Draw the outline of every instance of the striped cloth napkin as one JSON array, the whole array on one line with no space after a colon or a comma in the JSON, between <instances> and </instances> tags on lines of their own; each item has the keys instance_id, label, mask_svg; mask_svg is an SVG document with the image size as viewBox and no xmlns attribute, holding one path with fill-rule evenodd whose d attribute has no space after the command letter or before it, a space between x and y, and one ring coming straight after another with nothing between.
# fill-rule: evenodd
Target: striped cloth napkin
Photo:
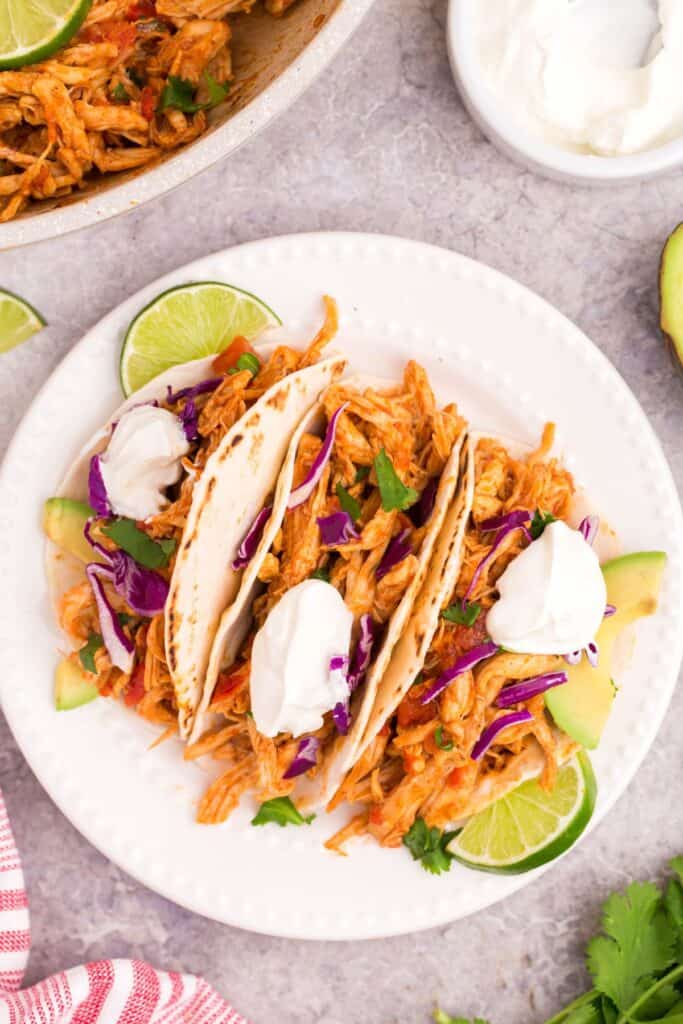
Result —
<instances>
[{"instance_id":1,"label":"striped cloth napkin","mask_svg":"<svg viewBox=\"0 0 683 1024\"><path fill-rule=\"evenodd\" d=\"M31 945L28 903L20 860L14 841L3 797L0 790L0 1024L146 1024L248 1024L203 979L174 972L162 972L139 960L102 960L77 967L53 976L28 989L20 989Z\"/></svg>"}]
</instances>

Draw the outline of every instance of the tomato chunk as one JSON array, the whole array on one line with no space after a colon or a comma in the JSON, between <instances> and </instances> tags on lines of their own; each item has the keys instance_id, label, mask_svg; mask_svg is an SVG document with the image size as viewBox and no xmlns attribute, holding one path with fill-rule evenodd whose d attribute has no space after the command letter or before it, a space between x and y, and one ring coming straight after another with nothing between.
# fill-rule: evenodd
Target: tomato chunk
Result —
<instances>
[{"instance_id":1,"label":"tomato chunk","mask_svg":"<svg viewBox=\"0 0 683 1024\"><path fill-rule=\"evenodd\" d=\"M142 662L137 664L134 670L129 684L124 696L124 701L127 706L132 707L136 706L141 700L145 693L144 684L144 665Z\"/></svg>"},{"instance_id":2,"label":"tomato chunk","mask_svg":"<svg viewBox=\"0 0 683 1024\"><path fill-rule=\"evenodd\" d=\"M223 699L235 690L247 680L249 668L247 664L241 666L235 671L220 672L218 679L213 695L211 703L216 703Z\"/></svg>"},{"instance_id":3,"label":"tomato chunk","mask_svg":"<svg viewBox=\"0 0 683 1024\"><path fill-rule=\"evenodd\" d=\"M237 336L226 349L217 356L213 361L212 366L215 372L221 374L225 374L231 369L235 367L240 356L246 353L254 353L254 350L249 341L241 336Z\"/></svg>"},{"instance_id":4,"label":"tomato chunk","mask_svg":"<svg viewBox=\"0 0 683 1024\"><path fill-rule=\"evenodd\" d=\"M128 9L126 17L129 21L133 21L144 18L150 18L155 17L157 13L155 0L136 0Z\"/></svg>"},{"instance_id":5,"label":"tomato chunk","mask_svg":"<svg viewBox=\"0 0 683 1024\"><path fill-rule=\"evenodd\" d=\"M150 86L146 86L142 89L140 98L141 110L142 115L146 120L151 122L154 118L156 109L156 98L154 93Z\"/></svg>"}]
</instances>

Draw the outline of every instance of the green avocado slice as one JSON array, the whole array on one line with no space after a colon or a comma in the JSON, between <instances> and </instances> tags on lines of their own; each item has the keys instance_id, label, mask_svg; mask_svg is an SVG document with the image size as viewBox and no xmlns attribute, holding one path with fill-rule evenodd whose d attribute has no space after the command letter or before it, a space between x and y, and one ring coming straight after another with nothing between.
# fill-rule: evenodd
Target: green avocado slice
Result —
<instances>
[{"instance_id":1,"label":"green avocado slice","mask_svg":"<svg viewBox=\"0 0 683 1024\"><path fill-rule=\"evenodd\" d=\"M625 627L640 618L651 615L656 611L666 559L664 552L651 551L634 553L617 558L601 566L607 587L607 601L618 609L615 614L603 620L596 638L599 649L599 664L594 669L585 657L576 665L567 667L568 683L546 692L546 705L558 726L588 750L597 747L609 715L616 693L613 680L612 657L614 646L618 636Z\"/></svg>"},{"instance_id":2,"label":"green avocado slice","mask_svg":"<svg viewBox=\"0 0 683 1024\"><path fill-rule=\"evenodd\" d=\"M70 659L62 659L57 666L55 673L55 706L58 711L72 710L92 701L99 696L99 691L93 680L76 662Z\"/></svg>"},{"instance_id":3,"label":"green avocado slice","mask_svg":"<svg viewBox=\"0 0 683 1024\"><path fill-rule=\"evenodd\" d=\"M680 224L671 234L667 240L661 256L659 279L660 303L660 325L677 368L683 375L683 224Z\"/></svg>"},{"instance_id":4,"label":"green avocado slice","mask_svg":"<svg viewBox=\"0 0 683 1024\"><path fill-rule=\"evenodd\" d=\"M97 560L84 535L84 528L88 519L95 514L85 502L67 498L53 497L45 502L43 512L43 528L46 535L60 548L85 563Z\"/></svg>"}]
</instances>

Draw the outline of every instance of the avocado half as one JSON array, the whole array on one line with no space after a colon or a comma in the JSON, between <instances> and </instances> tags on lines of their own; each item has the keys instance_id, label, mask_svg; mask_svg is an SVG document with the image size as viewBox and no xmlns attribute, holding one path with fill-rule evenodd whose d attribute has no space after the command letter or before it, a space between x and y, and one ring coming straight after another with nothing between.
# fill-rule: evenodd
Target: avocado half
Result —
<instances>
[{"instance_id":1,"label":"avocado half","mask_svg":"<svg viewBox=\"0 0 683 1024\"><path fill-rule=\"evenodd\" d=\"M683 224L679 224L666 241L661 257L659 277L660 307L660 326L677 369L683 376Z\"/></svg>"}]
</instances>

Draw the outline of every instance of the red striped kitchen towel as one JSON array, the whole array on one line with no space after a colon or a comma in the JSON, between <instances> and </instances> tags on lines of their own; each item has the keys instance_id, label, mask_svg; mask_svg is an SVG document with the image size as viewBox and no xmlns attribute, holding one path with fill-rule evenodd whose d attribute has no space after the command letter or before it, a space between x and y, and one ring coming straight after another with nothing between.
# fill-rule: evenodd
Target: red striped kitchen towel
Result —
<instances>
[{"instance_id":1,"label":"red striped kitchen towel","mask_svg":"<svg viewBox=\"0 0 683 1024\"><path fill-rule=\"evenodd\" d=\"M28 904L20 861L2 795L0 790L0 1024L150 1024L248 1024L203 979L174 972L162 972L139 960L102 960L68 970L24 990L20 988L30 949L30 930Z\"/></svg>"}]
</instances>

